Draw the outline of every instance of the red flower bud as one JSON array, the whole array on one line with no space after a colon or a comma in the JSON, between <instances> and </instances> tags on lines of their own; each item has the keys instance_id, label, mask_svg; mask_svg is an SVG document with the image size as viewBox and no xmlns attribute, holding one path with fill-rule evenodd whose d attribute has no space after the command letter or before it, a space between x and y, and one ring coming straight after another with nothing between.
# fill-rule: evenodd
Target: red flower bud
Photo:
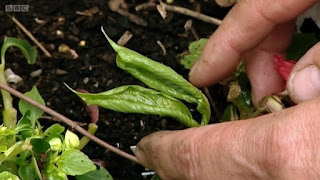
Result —
<instances>
[{"instance_id":1,"label":"red flower bud","mask_svg":"<svg viewBox=\"0 0 320 180\"><path fill-rule=\"evenodd\" d=\"M281 55L275 55L274 58L275 66L277 71L283 78L284 79L287 81L290 73L292 69L296 63L296 62L292 60L288 60L284 59Z\"/></svg>"}]
</instances>

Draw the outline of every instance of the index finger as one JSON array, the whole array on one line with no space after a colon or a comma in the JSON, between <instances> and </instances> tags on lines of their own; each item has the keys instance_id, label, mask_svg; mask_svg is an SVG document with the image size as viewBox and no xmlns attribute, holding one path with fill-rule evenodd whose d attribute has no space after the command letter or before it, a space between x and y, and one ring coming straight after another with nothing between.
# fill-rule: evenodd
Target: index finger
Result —
<instances>
[{"instance_id":1,"label":"index finger","mask_svg":"<svg viewBox=\"0 0 320 180\"><path fill-rule=\"evenodd\" d=\"M318 1L316 0L247 0L240 0L230 11L223 21L221 25L209 39L204 49L200 59L191 70L189 80L195 85L201 87L211 85L229 76L239 63L241 56L246 52L257 46L272 32L276 25L281 24L294 19Z\"/></svg>"}]
</instances>

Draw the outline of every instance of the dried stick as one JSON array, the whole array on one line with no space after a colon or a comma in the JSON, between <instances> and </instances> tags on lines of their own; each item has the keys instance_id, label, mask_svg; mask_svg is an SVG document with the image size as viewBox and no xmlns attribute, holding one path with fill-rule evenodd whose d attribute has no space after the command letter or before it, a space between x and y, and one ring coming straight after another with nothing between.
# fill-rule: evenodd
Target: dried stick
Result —
<instances>
[{"instance_id":1,"label":"dried stick","mask_svg":"<svg viewBox=\"0 0 320 180\"><path fill-rule=\"evenodd\" d=\"M204 87L203 89L205 94L207 97L215 113L217 118L220 119L221 119L222 115L221 113L216 106L216 103L214 102L209 90L208 87Z\"/></svg>"},{"instance_id":2,"label":"dried stick","mask_svg":"<svg viewBox=\"0 0 320 180\"><path fill-rule=\"evenodd\" d=\"M166 10L169 11L175 12L189 16L203 21L209 23L217 25L219 25L223 22L219 19L215 18L205 15L201 13L196 12L189 9L177 6L171 5L166 4L160 1L160 5L156 5L159 6L161 6L161 8Z\"/></svg>"},{"instance_id":3,"label":"dried stick","mask_svg":"<svg viewBox=\"0 0 320 180\"><path fill-rule=\"evenodd\" d=\"M11 16L8 15L17 26L32 40L42 51L47 57L51 57L51 56L50 52L46 50L44 46L31 34L30 31L27 30L24 25L19 22L15 17Z\"/></svg>"},{"instance_id":4,"label":"dried stick","mask_svg":"<svg viewBox=\"0 0 320 180\"><path fill-rule=\"evenodd\" d=\"M138 5L135 7L135 10L138 11L145 9L147 9L151 7L156 7L157 3L156 5L156 1L155 3L154 0L151 0L151 1Z\"/></svg>"},{"instance_id":5,"label":"dried stick","mask_svg":"<svg viewBox=\"0 0 320 180\"><path fill-rule=\"evenodd\" d=\"M142 25L140 26L147 27L148 25L148 23L144 20L136 15L133 14L124 10L119 8L120 9L116 10L116 12L123 16L127 17L129 20L137 24L138 25Z\"/></svg>"},{"instance_id":6,"label":"dried stick","mask_svg":"<svg viewBox=\"0 0 320 180\"><path fill-rule=\"evenodd\" d=\"M0 83L0 88L5 90L9 92L11 94L31 104L58 119L80 133L86 136L93 141L111 151L136 163L138 163L138 162L135 156L129 154L107 143L102 140L91 134L81 127L75 122L70 119L51 109L26 96L18 91L2 83Z\"/></svg>"}]
</instances>

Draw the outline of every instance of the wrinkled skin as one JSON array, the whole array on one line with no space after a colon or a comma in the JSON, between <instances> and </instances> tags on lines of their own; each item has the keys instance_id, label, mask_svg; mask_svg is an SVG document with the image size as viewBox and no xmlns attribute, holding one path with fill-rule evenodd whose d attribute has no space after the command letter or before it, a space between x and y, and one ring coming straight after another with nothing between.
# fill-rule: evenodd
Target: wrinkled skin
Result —
<instances>
[{"instance_id":1,"label":"wrinkled skin","mask_svg":"<svg viewBox=\"0 0 320 180\"><path fill-rule=\"evenodd\" d=\"M320 155L319 151L320 145L320 97L320 44L317 44L303 56L293 69L289 78L287 86L290 96L298 105L278 112L252 119L211 125L179 131L163 131L152 134L144 138L139 142L136 154L139 162L147 167L156 171L164 180L171 179L190 179L194 180L223 179L320 179ZM294 27L295 18L316 3L316 0L241 0L232 9L216 32L211 36L200 59L191 71L190 76L190 81L197 86L202 87L216 83L231 74L243 56L244 57L253 91L253 99L255 104L265 95L281 91L285 83L275 71L272 57L276 54L284 54L290 42Z\"/></svg>"}]
</instances>

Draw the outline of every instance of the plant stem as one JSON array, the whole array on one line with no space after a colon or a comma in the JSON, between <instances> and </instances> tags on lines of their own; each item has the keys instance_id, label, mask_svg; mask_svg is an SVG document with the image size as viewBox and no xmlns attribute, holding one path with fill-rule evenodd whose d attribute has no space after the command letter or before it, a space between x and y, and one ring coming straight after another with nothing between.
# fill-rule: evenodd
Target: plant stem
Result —
<instances>
[{"instance_id":1,"label":"plant stem","mask_svg":"<svg viewBox=\"0 0 320 180\"><path fill-rule=\"evenodd\" d=\"M16 118L17 113L16 109L12 107L12 98L9 92L2 90L1 91L3 102L4 107L3 114L3 122L4 126L10 128L14 128L17 122L17 116ZM4 61L4 57L1 57L0 72L0 82L6 85L7 85L7 82L5 76L4 69L5 65Z\"/></svg>"},{"instance_id":2,"label":"plant stem","mask_svg":"<svg viewBox=\"0 0 320 180\"><path fill-rule=\"evenodd\" d=\"M88 143L90 140L88 137L85 136L81 138L79 146L77 148L78 150L82 150ZM94 123L90 123L88 126L88 132L93 135L94 135L98 128L98 126Z\"/></svg>"},{"instance_id":3,"label":"plant stem","mask_svg":"<svg viewBox=\"0 0 320 180\"><path fill-rule=\"evenodd\" d=\"M93 141L111 151L119 155L136 163L139 163L136 157L121 150L107 143L102 140L91 134L81 127L76 123L70 119L55 111L37 102L14 89L5 84L1 83L0 84L0 88L1 88L7 91L13 95L35 106L49 114L55 117L80 133L86 136Z\"/></svg>"}]
</instances>

